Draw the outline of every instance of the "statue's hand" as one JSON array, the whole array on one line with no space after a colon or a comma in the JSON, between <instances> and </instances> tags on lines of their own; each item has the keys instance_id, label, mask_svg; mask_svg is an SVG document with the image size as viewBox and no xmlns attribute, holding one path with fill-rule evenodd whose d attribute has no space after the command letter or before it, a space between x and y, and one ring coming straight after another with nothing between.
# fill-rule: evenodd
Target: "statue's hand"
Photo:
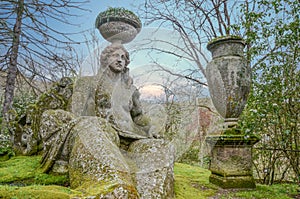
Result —
<instances>
[{"instance_id":1,"label":"statue's hand","mask_svg":"<svg viewBox=\"0 0 300 199\"><path fill-rule=\"evenodd\" d=\"M145 115L141 114L133 118L134 123L139 126L144 127L146 127L150 125L150 118Z\"/></svg>"},{"instance_id":2,"label":"statue's hand","mask_svg":"<svg viewBox=\"0 0 300 199\"><path fill-rule=\"evenodd\" d=\"M153 126L151 126L148 132L149 136L149 138L155 138L160 139L158 138L163 138L163 136L162 132L157 131L157 127Z\"/></svg>"}]
</instances>

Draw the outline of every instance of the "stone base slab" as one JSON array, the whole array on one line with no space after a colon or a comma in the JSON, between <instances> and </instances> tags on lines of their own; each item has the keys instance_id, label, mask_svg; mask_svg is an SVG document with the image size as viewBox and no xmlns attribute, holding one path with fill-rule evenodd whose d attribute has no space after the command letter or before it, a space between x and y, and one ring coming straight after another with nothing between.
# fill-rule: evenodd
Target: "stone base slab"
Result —
<instances>
[{"instance_id":1,"label":"stone base slab","mask_svg":"<svg viewBox=\"0 0 300 199\"><path fill-rule=\"evenodd\" d=\"M255 189L256 187L255 182L252 176L220 176L215 174L211 174L208 181L224 189L228 189L237 188L242 189L240 188L251 189Z\"/></svg>"}]
</instances>

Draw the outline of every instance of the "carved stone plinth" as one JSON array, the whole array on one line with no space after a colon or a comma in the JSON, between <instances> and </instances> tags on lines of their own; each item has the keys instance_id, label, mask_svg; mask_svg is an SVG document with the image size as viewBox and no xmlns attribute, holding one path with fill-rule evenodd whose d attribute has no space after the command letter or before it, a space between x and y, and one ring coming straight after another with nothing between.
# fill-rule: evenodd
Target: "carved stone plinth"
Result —
<instances>
[{"instance_id":1,"label":"carved stone plinth","mask_svg":"<svg viewBox=\"0 0 300 199\"><path fill-rule=\"evenodd\" d=\"M209 143L212 149L211 154L211 160L209 169L212 173L209 179L210 182L219 186L222 188L255 188L256 186L252 174L252 146L260 140L254 136L246 137L242 135L221 135L217 136L208 136L205 141Z\"/></svg>"}]
</instances>

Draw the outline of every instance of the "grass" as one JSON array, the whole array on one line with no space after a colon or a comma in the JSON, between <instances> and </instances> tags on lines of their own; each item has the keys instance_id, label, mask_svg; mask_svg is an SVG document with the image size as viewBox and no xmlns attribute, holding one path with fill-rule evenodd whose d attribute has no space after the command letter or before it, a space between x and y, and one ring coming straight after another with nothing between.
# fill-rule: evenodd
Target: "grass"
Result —
<instances>
[{"instance_id":1,"label":"grass","mask_svg":"<svg viewBox=\"0 0 300 199\"><path fill-rule=\"evenodd\" d=\"M210 172L206 169L185 164L177 163L176 163L174 168L175 180L175 191L176 199L196 199L206 198L210 196L214 196L217 191L217 187L212 184L210 184L208 180L209 178Z\"/></svg>"},{"instance_id":2,"label":"grass","mask_svg":"<svg viewBox=\"0 0 300 199\"><path fill-rule=\"evenodd\" d=\"M0 162L0 184L8 184L21 186L34 184L49 185L55 184L56 185L68 185L68 175L54 175L42 173L43 172L39 169L41 156L16 156L7 161Z\"/></svg>"},{"instance_id":3,"label":"grass","mask_svg":"<svg viewBox=\"0 0 300 199\"><path fill-rule=\"evenodd\" d=\"M295 184L275 184L271 186L264 185L258 184L256 190L240 191L235 193L231 193L227 195L233 198L246 198L265 199L281 199L300 198L300 191L299 187Z\"/></svg>"},{"instance_id":4,"label":"grass","mask_svg":"<svg viewBox=\"0 0 300 199\"><path fill-rule=\"evenodd\" d=\"M67 187L68 183L68 176L58 176L42 173L39 169L40 156L32 156L28 157L18 156L4 162L0 162L0 198L7 199L48 199L52 198L59 199L69 198L72 196L80 194L78 191L74 191ZM297 184L277 184L270 186L258 184L256 190L227 190L221 189L214 185L209 183L208 179L210 174L209 170L198 167L180 163L176 163L174 168L175 182L175 191L176 199L189 199L222 198L226 199L230 198L261 199L285 199L300 198L300 190Z\"/></svg>"},{"instance_id":5,"label":"grass","mask_svg":"<svg viewBox=\"0 0 300 199\"><path fill-rule=\"evenodd\" d=\"M44 185L34 185L22 187L12 186L7 185L4 185L0 186L0 198L7 199L55 199L69 199L72 192L71 190L65 187L54 185L42 186Z\"/></svg>"}]
</instances>

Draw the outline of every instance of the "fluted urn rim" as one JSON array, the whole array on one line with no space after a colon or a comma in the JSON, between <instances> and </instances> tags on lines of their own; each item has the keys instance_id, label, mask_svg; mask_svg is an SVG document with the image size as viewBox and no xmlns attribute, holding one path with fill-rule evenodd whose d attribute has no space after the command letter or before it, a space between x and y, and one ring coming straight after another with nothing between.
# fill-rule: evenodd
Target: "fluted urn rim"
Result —
<instances>
[{"instance_id":1,"label":"fluted urn rim","mask_svg":"<svg viewBox=\"0 0 300 199\"><path fill-rule=\"evenodd\" d=\"M234 35L230 35L226 36L218 37L214 39L212 39L209 43L208 41L207 48L210 52L215 46L225 43L238 43L243 45L244 47L246 44L246 43L242 37Z\"/></svg>"},{"instance_id":2,"label":"fluted urn rim","mask_svg":"<svg viewBox=\"0 0 300 199\"><path fill-rule=\"evenodd\" d=\"M111 7L106 10L102 12L99 13L96 19L95 23L95 27L99 29L100 26L106 23L112 22L116 22L120 21L128 24L134 27L137 31L138 32L141 30L142 24L138 16L137 16L131 11L121 7L122 8L115 7L113 8Z\"/></svg>"}]
</instances>

